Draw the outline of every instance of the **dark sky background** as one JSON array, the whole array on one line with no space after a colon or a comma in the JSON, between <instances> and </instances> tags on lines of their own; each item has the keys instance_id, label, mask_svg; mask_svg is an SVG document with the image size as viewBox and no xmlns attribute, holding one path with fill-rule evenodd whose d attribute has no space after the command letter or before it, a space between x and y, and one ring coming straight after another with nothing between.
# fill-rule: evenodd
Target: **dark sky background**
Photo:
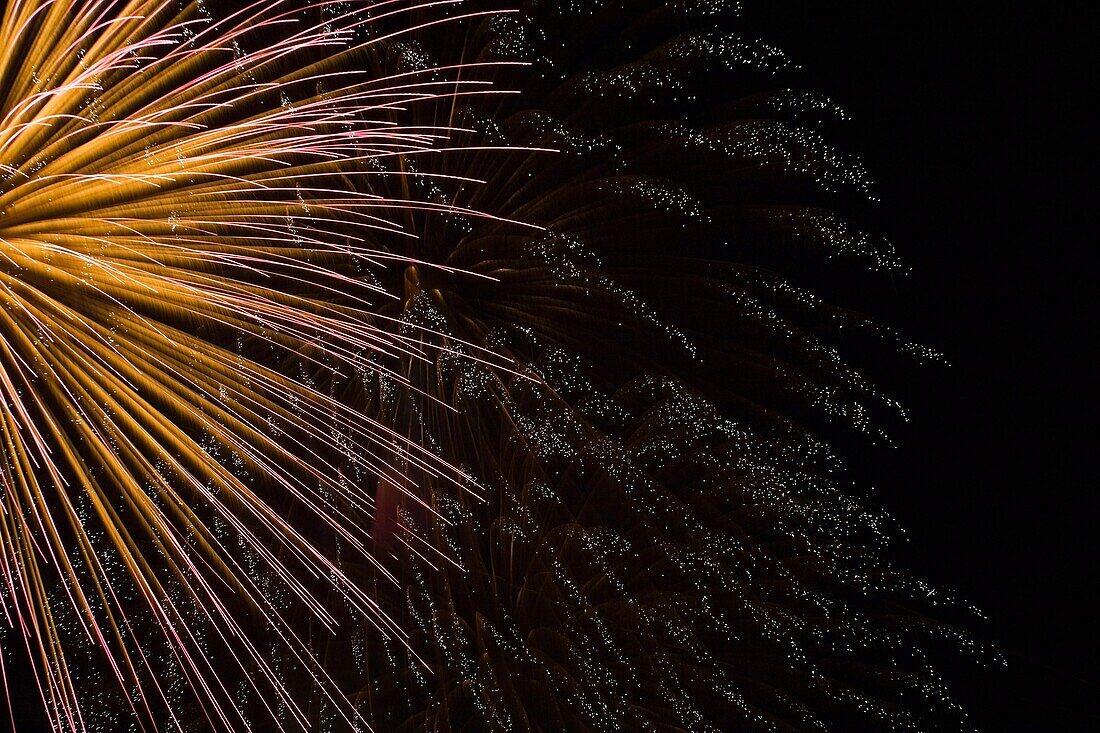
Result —
<instances>
[{"instance_id":1,"label":"dark sky background","mask_svg":"<svg viewBox=\"0 0 1100 733\"><path fill-rule=\"evenodd\" d=\"M990 618L978 636L998 642L1010 666L992 674L961 670L959 684L980 730L1100 731L1100 654L1093 563L1097 556L1094 411L1084 395L1093 375L1085 356L1095 329L1086 308L1096 281L1083 256L1095 241L1095 228L1085 226L1084 162L1084 83L1086 59L1074 50L1072 30L1084 28L1084 3L903 2L756 0L745 2L749 26L805 68L807 85L826 92L852 115L846 146L861 157L879 185L881 224L915 274L897 284L896 302L888 305L903 333L943 351L952 366L932 370L901 391L914 420L899 449L883 461L877 483L881 499L909 531L911 540L902 551L906 563L981 607Z\"/></svg>"}]
</instances>

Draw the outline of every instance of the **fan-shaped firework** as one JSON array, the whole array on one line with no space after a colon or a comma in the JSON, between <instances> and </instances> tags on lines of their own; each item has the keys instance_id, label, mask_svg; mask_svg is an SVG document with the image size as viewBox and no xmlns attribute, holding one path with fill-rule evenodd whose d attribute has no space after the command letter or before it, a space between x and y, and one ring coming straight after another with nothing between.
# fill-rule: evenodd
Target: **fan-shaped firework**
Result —
<instances>
[{"instance_id":1,"label":"fan-shaped firework","mask_svg":"<svg viewBox=\"0 0 1100 733\"><path fill-rule=\"evenodd\" d=\"M83 719L63 643L64 605L72 606L66 634L85 635L102 650L135 715L157 718L168 697L159 668L136 629L130 604L141 599L210 724L231 728L242 723L219 669L226 658L271 689L291 720L306 721L237 617L252 612L285 641L285 652L305 664L315 685L328 687L325 671L312 662L281 598L261 585L268 574L322 625L336 620L316 596L317 577L383 628L402 633L338 560L318 526L369 561L365 515L372 498L364 481L347 482L329 456L349 455L354 470L382 476L397 454L434 475L454 477L454 470L431 453L310 385L309 369L364 369L366 355L418 351L408 337L385 327L367 304L385 293L355 268L403 257L370 245L371 231L397 229L378 213L434 204L385 199L357 187L369 160L438 150L447 126L411 126L392 120L402 109L485 89L481 82L456 79L461 67L377 77L356 66L368 47L387 38L360 29L401 15L411 29L410 6L394 2L370 6L325 4L308 14L277 3L256 3L215 22L205 18L200 4L8 2L4 22L2 158L3 404L6 610L26 635L44 699L62 728L81 729ZM62 595L48 583L60 574Z\"/></svg>"},{"instance_id":2,"label":"fan-shaped firework","mask_svg":"<svg viewBox=\"0 0 1100 733\"><path fill-rule=\"evenodd\" d=\"M846 496L829 440L852 430L871 434L898 409L845 361L846 347L890 340L882 328L813 296L808 286L830 265L896 268L888 249L852 229L834 210L867 189L859 167L826 145L813 121L835 112L824 99L780 90L787 63L775 49L728 34L732 12L710 3L527 4L517 13L478 3L257 3L210 11L201 3L8 1L0 66L0 239L4 608L14 628L4 644L26 647L49 715L62 730L295 728L325 730L654 730L917 729L959 718L921 651L952 632L909 609L927 602L925 589L877 562L884 520Z\"/></svg>"}]
</instances>

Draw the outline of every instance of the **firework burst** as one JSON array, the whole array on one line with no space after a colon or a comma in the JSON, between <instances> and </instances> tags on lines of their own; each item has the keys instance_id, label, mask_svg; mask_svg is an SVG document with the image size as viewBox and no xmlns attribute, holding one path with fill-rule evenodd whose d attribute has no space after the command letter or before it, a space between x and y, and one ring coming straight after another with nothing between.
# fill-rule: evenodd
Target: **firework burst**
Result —
<instances>
[{"instance_id":1,"label":"firework burst","mask_svg":"<svg viewBox=\"0 0 1100 733\"><path fill-rule=\"evenodd\" d=\"M31 658L36 686L57 729L304 730L671 730L915 729L964 720L930 667L924 650L959 634L926 618L932 592L877 560L888 521L849 497L831 442L875 441L899 408L845 359L849 351L897 352L890 330L812 295L831 272L898 271L888 246L859 232L837 212L868 194L863 170L826 143L821 121L840 114L827 100L783 88L790 66L776 49L726 32L736 14L721 3L528 3L515 13L481 2L254 2L210 13L203 2L8 0L0 39L0 341L0 439L5 441L0 536L7 649L17 644Z\"/></svg>"},{"instance_id":2,"label":"firework burst","mask_svg":"<svg viewBox=\"0 0 1100 733\"><path fill-rule=\"evenodd\" d=\"M530 3L518 14L491 19L462 41L464 59L529 61L502 75L520 95L464 103L458 116L471 152L418 165L410 181L426 194L539 227L522 231L428 213L416 219L423 258L487 277L471 280L408 271L400 317L442 351L435 365L404 359L398 370L418 389L397 391L380 382L363 398L397 432L424 440L488 489L483 503L412 469L401 474L436 511L428 512L399 493L387 508L454 563L401 558L407 591L385 603L403 617L431 673L365 627L334 666L367 669L363 696L372 718L390 730L474 731L487 730L918 730L966 728L966 719L932 667L937 649L968 643L956 629L936 621L938 593L882 562L891 521L856 498L837 448L875 445L903 412L848 357L929 356L865 316L831 304L813 291L853 280L866 283L902 272L888 243L864 234L844 216L869 200L870 182L860 165L827 142L828 131L844 114L826 98L786 87L796 75L782 52L734 32L736 12L720 4L636 2L613 6L602 3ZM480 344L523 367L518 374L452 358L458 343ZM426 43L387 59L398 68L443 52ZM481 178L484 185L447 187L426 176L440 174ZM521 149L506 161L476 151L490 143Z\"/></svg>"},{"instance_id":3,"label":"firework burst","mask_svg":"<svg viewBox=\"0 0 1100 733\"><path fill-rule=\"evenodd\" d=\"M427 358L418 341L389 328L377 305L391 295L364 271L413 260L373 241L407 235L392 215L406 209L440 208L456 216L474 215L452 206L369 192L372 161L446 151L450 126L405 124L410 108L487 92L477 65L457 65L382 76L368 74L358 61L394 36L479 15L454 12L424 21L419 7L400 2L295 4L258 2L213 21L199 2L53 2L5 3L0 66L0 437L4 442L2 544L5 614L24 639L44 702L62 730L85 729L65 635L84 636L98 648L134 715L151 721L174 709L144 636L150 618L209 725L233 730L245 722L220 675L228 657L252 685L265 684L285 718L304 727L309 723L246 629L248 614L258 614L350 723L357 718L310 655L288 610L300 605L322 626L337 623L316 592L318 578L388 635L404 634L344 567L350 553L376 567L367 518L375 501L366 481L344 481L345 474L384 476L397 456L438 478L458 479L456 470L415 442L319 390L316 371L363 373L398 355ZM261 578L277 579L283 594L260 587ZM335 466L333 456L351 456L351 465Z\"/></svg>"}]
</instances>

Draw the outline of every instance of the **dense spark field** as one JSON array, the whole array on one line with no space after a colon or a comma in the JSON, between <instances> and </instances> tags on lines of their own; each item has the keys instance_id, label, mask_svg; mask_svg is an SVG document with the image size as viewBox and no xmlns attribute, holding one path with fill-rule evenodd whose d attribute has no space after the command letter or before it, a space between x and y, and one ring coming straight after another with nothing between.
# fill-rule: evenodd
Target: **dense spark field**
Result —
<instances>
[{"instance_id":1,"label":"dense spark field","mask_svg":"<svg viewBox=\"0 0 1100 733\"><path fill-rule=\"evenodd\" d=\"M177 0L7 0L0 38L0 438L4 444L0 521L3 672L27 668L57 730L577 731L916 730L967 726L929 660L945 646L967 647L966 636L933 618L942 594L880 560L892 524L853 493L836 446L882 442L902 409L876 388L866 354L928 358L885 327L816 295L820 283L902 270L890 247L845 217L872 189L861 165L828 143L828 126L844 116L826 98L787 87L793 69L779 50L736 33L736 8L715 2L530 2L516 9L459 0L212 3Z\"/></svg>"}]
</instances>

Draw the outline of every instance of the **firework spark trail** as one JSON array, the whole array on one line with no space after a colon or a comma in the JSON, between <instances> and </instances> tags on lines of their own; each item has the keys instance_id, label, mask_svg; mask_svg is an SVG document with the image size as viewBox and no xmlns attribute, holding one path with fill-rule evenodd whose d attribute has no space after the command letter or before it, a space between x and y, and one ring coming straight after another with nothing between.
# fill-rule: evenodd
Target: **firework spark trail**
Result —
<instances>
[{"instance_id":1,"label":"firework spark trail","mask_svg":"<svg viewBox=\"0 0 1100 733\"><path fill-rule=\"evenodd\" d=\"M472 491L461 473L426 448L295 378L217 344L235 333L313 369L379 372L408 390L412 383L379 363L400 356L431 362L428 340L397 332L398 321L369 312L377 298L398 297L355 273L355 266L426 265L369 243L363 232L414 237L386 215L410 209L503 220L462 207L371 194L365 164L385 158L463 150L447 143L458 127L402 125L401 115L417 105L451 103L459 97L501 93L473 75L500 64L452 64L371 79L353 66L358 53L401 34L490 14L451 12L384 35L370 31L380 21L458 2L316 2L311 21L295 2L255 2L215 22L199 2L14 0L5 4L0 38L0 285L0 437L4 445L0 536L5 618L25 640L42 700L59 730L86 729L50 590L57 579L85 637L105 652L106 663L144 730L158 729L154 707L167 707L168 726L183 729L160 679L153 672L120 585L125 577L157 627L211 727L231 730L241 715L204 648L197 622L211 630L283 730L277 707L289 712L290 725L306 728L309 721L235 615L242 601L261 616L349 725L365 726L280 608L267 598L240 553L263 565L323 627L338 623L315 591L320 579L385 634L404 639L403 630L315 539L285 518L280 502L293 501L388 580L395 580L372 553L368 519L375 498L363 488L340 482L330 456L348 452L332 436L335 427L353 440L352 463L434 512L392 472L395 455L425 474ZM512 371L504 358L473 344L460 344L469 360ZM200 442L203 436L245 466L237 473ZM216 524L229 527L240 548L228 547ZM398 543L419 556L412 542L399 536ZM261 33L263 48L244 51Z\"/></svg>"}]
</instances>

